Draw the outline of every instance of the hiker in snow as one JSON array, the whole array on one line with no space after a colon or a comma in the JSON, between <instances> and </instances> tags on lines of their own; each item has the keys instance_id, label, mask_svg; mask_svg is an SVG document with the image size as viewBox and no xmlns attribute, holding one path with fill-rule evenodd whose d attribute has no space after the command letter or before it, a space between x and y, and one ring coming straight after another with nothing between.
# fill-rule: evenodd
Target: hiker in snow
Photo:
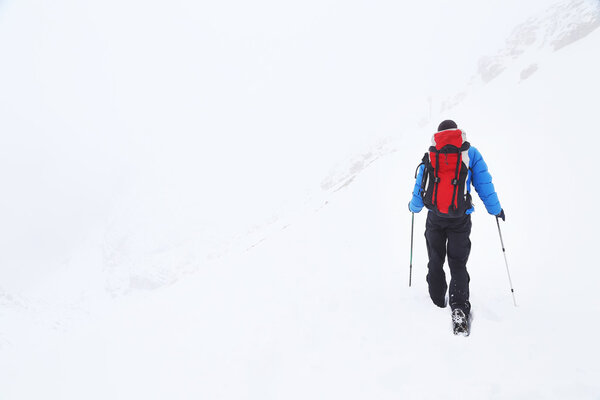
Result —
<instances>
[{"instance_id":1,"label":"hiker in snow","mask_svg":"<svg viewBox=\"0 0 600 400\"><path fill-rule=\"evenodd\" d=\"M467 142L465 132L459 129L453 120L445 120L438 126L438 132L433 135L432 144L418 168L412 198L409 204L410 212L419 213L425 205L429 210L426 222L425 236L429 260L427 278L429 294L434 304L440 307L446 307L446 292L448 288L443 267L447 253L451 277L449 292L449 303L452 310L452 319L454 323L454 333L468 335L471 304L469 300L469 276L466 266L471 247L470 235L471 227L471 214L474 210L471 200L470 188L472 184L483 202L489 214L505 220L505 216L492 182L487 166L478 150Z\"/></svg>"}]
</instances>

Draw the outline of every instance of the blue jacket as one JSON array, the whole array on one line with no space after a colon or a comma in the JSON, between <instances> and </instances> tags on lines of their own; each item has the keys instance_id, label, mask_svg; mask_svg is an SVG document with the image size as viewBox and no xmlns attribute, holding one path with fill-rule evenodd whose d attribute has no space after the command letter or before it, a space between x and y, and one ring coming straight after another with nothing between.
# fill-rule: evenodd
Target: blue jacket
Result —
<instances>
[{"instance_id":1,"label":"blue jacket","mask_svg":"<svg viewBox=\"0 0 600 400\"><path fill-rule=\"evenodd\" d=\"M492 182L492 178L488 170L488 168L480 153L475 147L471 146L468 151L469 165L469 169L466 183L469 194L472 183L481 200L482 200L489 214L493 215L497 215L501 212L502 208ZM421 183L424 169L424 165L421 165L418 172L412 198L409 204L410 211L417 213L421 211L424 206L421 194ZM474 207L470 207L465 214L470 214L474 211Z\"/></svg>"}]
</instances>

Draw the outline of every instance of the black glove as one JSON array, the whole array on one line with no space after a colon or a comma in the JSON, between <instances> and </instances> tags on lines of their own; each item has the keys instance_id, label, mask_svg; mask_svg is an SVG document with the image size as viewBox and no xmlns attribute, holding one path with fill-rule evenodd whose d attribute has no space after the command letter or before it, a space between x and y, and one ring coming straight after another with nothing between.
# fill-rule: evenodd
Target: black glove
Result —
<instances>
[{"instance_id":1,"label":"black glove","mask_svg":"<svg viewBox=\"0 0 600 400\"><path fill-rule=\"evenodd\" d=\"M496 215L496 217L502 219L504 222L505 220L505 214L503 209L502 208L500 213Z\"/></svg>"}]
</instances>

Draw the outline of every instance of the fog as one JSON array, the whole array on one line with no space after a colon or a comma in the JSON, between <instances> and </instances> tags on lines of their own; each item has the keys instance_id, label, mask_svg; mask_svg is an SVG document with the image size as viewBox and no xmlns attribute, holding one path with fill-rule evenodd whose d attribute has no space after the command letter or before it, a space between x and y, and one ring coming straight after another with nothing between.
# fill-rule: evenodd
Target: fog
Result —
<instances>
[{"instance_id":1,"label":"fog","mask_svg":"<svg viewBox=\"0 0 600 400\"><path fill-rule=\"evenodd\" d=\"M68 265L79 271L101 266L103 247L110 238L126 238L130 252L142 256L167 243L195 240L200 254L312 195L330 171L385 139L402 136L430 112L430 102L436 104L460 90L474 73L479 57L500 47L513 25L544 6L544 1L445 2L441 1L404 4L390 1L228 2L146 2L127 0L96 3L61 0L50 3L27 0L0 2L0 150L1 288L23 291Z\"/></svg>"}]
</instances>

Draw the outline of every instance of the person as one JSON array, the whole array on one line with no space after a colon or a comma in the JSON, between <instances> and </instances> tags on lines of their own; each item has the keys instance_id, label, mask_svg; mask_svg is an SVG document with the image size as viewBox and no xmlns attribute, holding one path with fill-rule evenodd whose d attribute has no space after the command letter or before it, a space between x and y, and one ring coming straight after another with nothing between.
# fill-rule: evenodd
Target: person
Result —
<instances>
[{"instance_id":1,"label":"person","mask_svg":"<svg viewBox=\"0 0 600 400\"><path fill-rule=\"evenodd\" d=\"M505 221L505 215L496 192L487 166L480 152L466 141L466 135L453 120L443 120L432 138L432 145L419 166L416 175L416 181L408 210L414 213L420 212L424 206L429 209L426 221L425 236L428 255L428 270L426 278L430 297L434 304L443 308L450 304L454 326L454 333L468 335L471 306L469 299L469 276L466 265L471 248L470 234L471 230L471 214L474 210L471 200L470 190L472 184L489 213ZM449 291L443 266L447 255L451 277ZM446 291L450 293L447 301Z\"/></svg>"}]
</instances>

